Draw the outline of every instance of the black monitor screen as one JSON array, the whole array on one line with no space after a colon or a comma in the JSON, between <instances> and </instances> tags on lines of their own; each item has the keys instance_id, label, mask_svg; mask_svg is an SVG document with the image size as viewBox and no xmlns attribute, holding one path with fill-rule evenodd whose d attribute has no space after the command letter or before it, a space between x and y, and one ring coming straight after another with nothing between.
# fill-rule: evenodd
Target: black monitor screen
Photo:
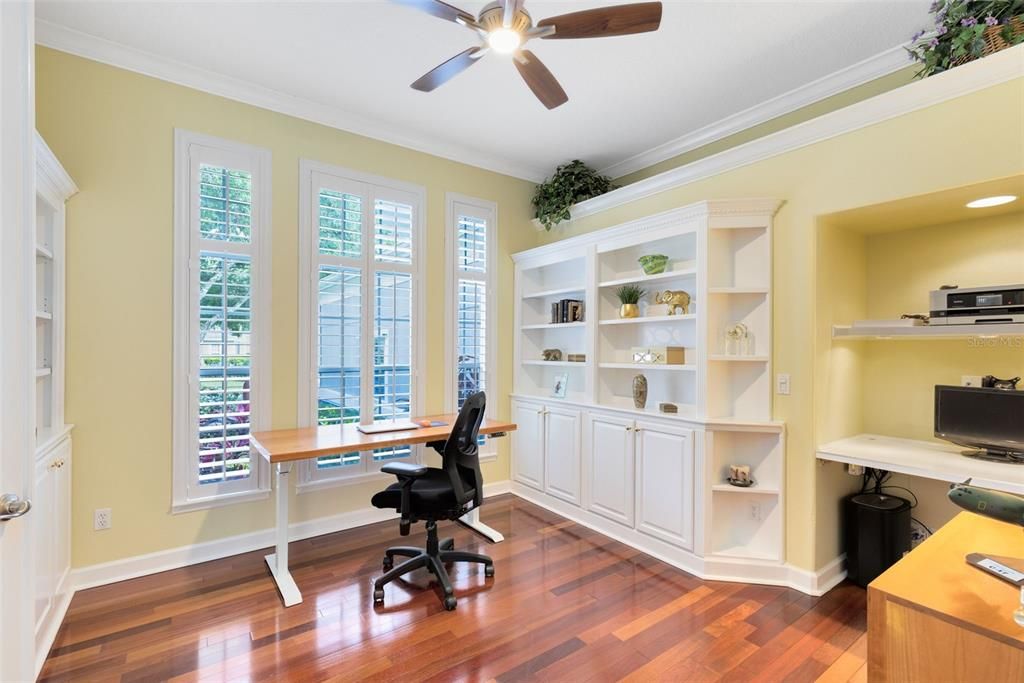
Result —
<instances>
[{"instance_id":1,"label":"black monitor screen","mask_svg":"<svg viewBox=\"0 0 1024 683\"><path fill-rule=\"evenodd\" d=\"M1019 452L1024 451L1024 391L1011 391L995 389L952 386L935 386L935 435L940 438L969 447L1003 449Z\"/></svg>"}]
</instances>

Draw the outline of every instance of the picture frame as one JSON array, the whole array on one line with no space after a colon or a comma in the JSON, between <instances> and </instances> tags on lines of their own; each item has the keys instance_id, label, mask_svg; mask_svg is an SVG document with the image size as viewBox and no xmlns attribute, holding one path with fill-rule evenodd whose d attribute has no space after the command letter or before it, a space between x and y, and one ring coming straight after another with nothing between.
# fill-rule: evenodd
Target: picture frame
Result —
<instances>
[{"instance_id":1,"label":"picture frame","mask_svg":"<svg viewBox=\"0 0 1024 683\"><path fill-rule=\"evenodd\" d=\"M558 398L566 398L568 377L568 373L563 373L555 375L552 396Z\"/></svg>"}]
</instances>

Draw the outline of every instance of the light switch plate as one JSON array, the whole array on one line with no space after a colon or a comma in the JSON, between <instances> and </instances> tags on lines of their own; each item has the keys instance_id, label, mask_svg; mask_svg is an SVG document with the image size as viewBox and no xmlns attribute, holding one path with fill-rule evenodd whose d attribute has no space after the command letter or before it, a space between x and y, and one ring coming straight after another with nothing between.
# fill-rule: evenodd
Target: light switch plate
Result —
<instances>
[{"instance_id":1,"label":"light switch plate","mask_svg":"<svg viewBox=\"0 0 1024 683\"><path fill-rule=\"evenodd\" d=\"M788 373L778 373L776 380L776 393L780 395L790 395L791 391L790 376Z\"/></svg>"}]
</instances>

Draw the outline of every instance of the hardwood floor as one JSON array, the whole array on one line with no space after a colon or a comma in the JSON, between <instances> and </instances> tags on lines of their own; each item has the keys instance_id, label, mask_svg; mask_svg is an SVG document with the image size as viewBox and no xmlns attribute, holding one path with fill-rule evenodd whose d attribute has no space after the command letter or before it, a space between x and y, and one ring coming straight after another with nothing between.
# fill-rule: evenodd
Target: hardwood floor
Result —
<instances>
[{"instance_id":1,"label":"hardwood floor","mask_svg":"<svg viewBox=\"0 0 1024 683\"><path fill-rule=\"evenodd\" d=\"M456 612L446 612L426 576L387 586L385 607L372 607L372 578L379 574L383 549L390 545L423 543L422 532L400 540L397 522L382 523L291 544L293 572L306 600L285 610L259 551L81 592L75 596L40 678L47 681L284 680L309 681L616 681L866 681L865 591L845 583L819 599L785 588L704 581L509 494L488 501L481 518L506 536L506 542L492 546L457 525L442 525L442 536L453 535L457 546L487 553L495 559L496 577L485 580L482 569L460 565L452 572L458 600Z\"/></svg>"}]
</instances>

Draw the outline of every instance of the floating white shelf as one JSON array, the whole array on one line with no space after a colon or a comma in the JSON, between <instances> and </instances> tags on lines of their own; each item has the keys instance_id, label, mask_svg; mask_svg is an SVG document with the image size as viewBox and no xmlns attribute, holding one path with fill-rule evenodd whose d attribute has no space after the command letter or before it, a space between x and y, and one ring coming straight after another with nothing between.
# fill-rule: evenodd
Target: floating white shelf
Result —
<instances>
[{"instance_id":1,"label":"floating white shelf","mask_svg":"<svg viewBox=\"0 0 1024 683\"><path fill-rule=\"evenodd\" d=\"M36 244L35 249L37 255L52 260L54 256L52 250L40 244Z\"/></svg>"},{"instance_id":2,"label":"floating white shelf","mask_svg":"<svg viewBox=\"0 0 1024 683\"><path fill-rule=\"evenodd\" d=\"M566 287L539 291L522 295L523 299L543 298L559 296L565 296L573 294L579 294L581 295L585 293L585 289L582 285L577 287Z\"/></svg>"},{"instance_id":3,"label":"floating white shelf","mask_svg":"<svg viewBox=\"0 0 1024 683\"><path fill-rule=\"evenodd\" d=\"M752 486L748 487L739 487L726 483L722 484L715 484L711 486L712 490L716 492L729 493L757 494L772 495L779 495L779 489L770 487L764 487L756 483Z\"/></svg>"},{"instance_id":4,"label":"floating white shelf","mask_svg":"<svg viewBox=\"0 0 1024 683\"><path fill-rule=\"evenodd\" d=\"M768 357L763 355L747 355L743 356L739 355L731 355L717 354L715 355L709 355L708 360L716 362L743 362L764 363L769 361Z\"/></svg>"},{"instance_id":5,"label":"floating white shelf","mask_svg":"<svg viewBox=\"0 0 1024 683\"><path fill-rule=\"evenodd\" d=\"M587 324L584 322L574 322L570 323L547 323L523 325L521 329L526 330L553 329L566 328L583 328Z\"/></svg>"},{"instance_id":6,"label":"floating white shelf","mask_svg":"<svg viewBox=\"0 0 1024 683\"><path fill-rule=\"evenodd\" d=\"M682 315L643 316L635 318L608 319L599 321L599 325L623 325L634 324L657 323L666 323L696 320L696 314L690 314Z\"/></svg>"},{"instance_id":7,"label":"floating white shelf","mask_svg":"<svg viewBox=\"0 0 1024 683\"><path fill-rule=\"evenodd\" d=\"M547 361L543 360L531 359L531 360L522 360L522 365L559 367L585 367L589 364L586 362L554 361Z\"/></svg>"},{"instance_id":8,"label":"floating white shelf","mask_svg":"<svg viewBox=\"0 0 1024 683\"><path fill-rule=\"evenodd\" d=\"M599 367L603 369L623 369L646 370L671 371L695 371L697 366L690 364L670 364L638 363L609 363L600 363Z\"/></svg>"},{"instance_id":9,"label":"floating white shelf","mask_svg":"<svg viewBox=\"0 0 1024 683\"><path fill-rule=\"evenodd\" d=\"M960 339L976 337L985 338L1024 335L1024 323L1006 323L1002 324L978 325L926 325L907 327L856 327L845 325L834 325L832 329L833 339L863 340L880 339Z\"/></svg>"},{"instance_id":10,"label":"floating white shelf","mask_svg":"<svg viewBox=\"0 0 1024 683\"><path fill-rule=\"evenodd\" d=\"M767 287L708 287L708 294L725 294L748 295L766 295L769 291Z\"/></svg>"},{"instance_id":11,"label":"floating white shelf","mask_svg":"<svg viewBox=\"0 0 1024 683\"><path fill-rule=\"evenodd\" d=\"M38 310L35 314L36 319L41 320L52 320L53 315L49 312Z\"/></svg>"},{"instance_id":12,"label":"floating white shelf","mask_svg":"<svg viewBox=\"0 0 1024 683\"><path fill-rule=\"evenodd\" d=\"M599 283L599 287L603 288L610 287L614 287L629 284L640 284L674 279L691 278L696 276L696 269L683 269L685 270L669 271L652 275L640 275L604 281Z\"/></svg>"},{"instance_id":13,"label":"floating white shelf","mask_svg":"<svg viewBox=\"0 0 1024 683\"><path fill-rule=\"evenodd\" d=\"M961 454L962 448L949 444L927 441L921 441L869 434L855 436L831 442L818 447L817 452L818 459L856 465L949 482L962 482L970 478L976 486L1024 495L1024 466L1017 464L993 462L966 457Z\"/></svg>"}]
</instances>

